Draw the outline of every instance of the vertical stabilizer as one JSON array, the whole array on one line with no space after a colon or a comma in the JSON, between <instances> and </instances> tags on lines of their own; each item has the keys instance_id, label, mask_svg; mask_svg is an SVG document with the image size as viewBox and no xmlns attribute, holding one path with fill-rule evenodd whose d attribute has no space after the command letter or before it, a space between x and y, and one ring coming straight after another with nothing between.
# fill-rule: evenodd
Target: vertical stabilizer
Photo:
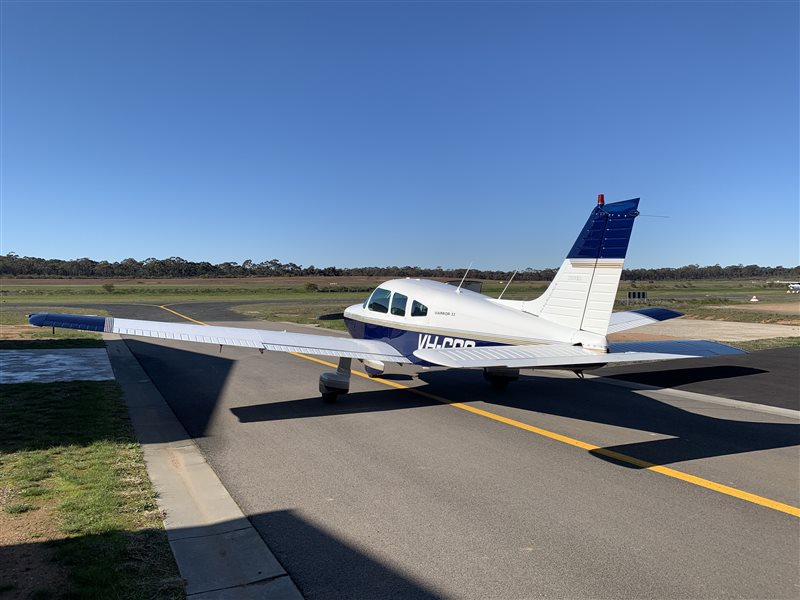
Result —
<instances>
[{"instance_id":1,"label":"vertical stabilizer","mask_svg":"<svg viewBox=\"0 0 800 600\"><path fill-rule=\"evenodd\" d=\"M603 204L603 196L598 196L598 202L551 284L542 296L523 305L523 310L564 326L605 336L607 331L635 218L638 214L639 198L607 204Z\"/></svg>"}]
</instances>

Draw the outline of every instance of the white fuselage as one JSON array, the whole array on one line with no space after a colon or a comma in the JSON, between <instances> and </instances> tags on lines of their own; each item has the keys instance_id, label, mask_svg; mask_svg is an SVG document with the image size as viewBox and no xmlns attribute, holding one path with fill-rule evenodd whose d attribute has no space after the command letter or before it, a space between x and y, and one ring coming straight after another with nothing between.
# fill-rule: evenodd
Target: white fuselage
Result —
<instances>
[{"instance_id":1,"label":"white fuselage","mask_svg":"<svg viewBox=\"0 0 800 600\"><path fill-rule=\"evenodd\" d=\"M477 345L484 343L517 345L522 344L553 343L583 344L589 347L600 349L607 347L605 337L562 325L524 311L520 302L498 300L452 285L429 280L401 279L386 282L377 288L392 293L390 304L397 298L407 297L402 315L399 306L393 315L391 306L385 312L381 305L372 302L375 292L364 304L351 306L345 310L344 315L349 330L354 337L384 339L407 355L412 348L455 347ZM424 314L419 305L425 309Z\"/></svg>"}]
</instances>

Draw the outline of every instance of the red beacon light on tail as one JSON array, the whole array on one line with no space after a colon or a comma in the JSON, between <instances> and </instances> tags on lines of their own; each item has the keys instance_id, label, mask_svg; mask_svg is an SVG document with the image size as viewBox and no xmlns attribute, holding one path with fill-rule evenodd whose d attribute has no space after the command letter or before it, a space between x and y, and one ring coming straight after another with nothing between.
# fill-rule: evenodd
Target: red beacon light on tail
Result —
<instances>
[{"instance_id":1,"label":"red beacon light on tail","mask_svg":"<svg viewBox=\"0 0 800 600\"><path fill-rule=\"evenodd\" d=\"M603 206L604 204L604 194L598 194L597 198L597 202L598 206Z\"/></svg>"}]
</instances>

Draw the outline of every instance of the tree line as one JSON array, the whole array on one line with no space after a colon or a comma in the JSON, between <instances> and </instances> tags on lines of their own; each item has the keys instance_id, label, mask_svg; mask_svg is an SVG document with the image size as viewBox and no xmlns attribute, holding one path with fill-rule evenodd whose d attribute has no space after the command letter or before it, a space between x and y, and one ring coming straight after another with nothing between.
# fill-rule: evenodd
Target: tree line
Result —
<instances>
[{"instance_id":1,"label":"tree line","mask_svg":"<svg viewBox=\"0 0 800 600\"><path fill-rule=\"evenodd\" d=\"M346 276L460 278L464 275L464 269L429 268L408 266L370 267L304 267L291 262L283 263L276 259L262 261L226 262L215 264L207 262L195 262L176 257L162 259L150 258L141 261L129 258L117 262L97 261L87 258L69 260L22 257L12 252L0 257L0 276L19 278L96 278L101 279L124 278L196 278L320 276L333 277ZM800 266L788 267L763 267L758 265L702 266L693 264L674 268L624 269L622 279L632 281L693 280L712 279L748 279L773 278L800 279ZM522 281L546 281L554 278L557 268L537 269L527 268L517 273L514 279ZM490 280L508 280L513 271L472 269L469 273L470 278Z\"/></svg>"}]
</instances>

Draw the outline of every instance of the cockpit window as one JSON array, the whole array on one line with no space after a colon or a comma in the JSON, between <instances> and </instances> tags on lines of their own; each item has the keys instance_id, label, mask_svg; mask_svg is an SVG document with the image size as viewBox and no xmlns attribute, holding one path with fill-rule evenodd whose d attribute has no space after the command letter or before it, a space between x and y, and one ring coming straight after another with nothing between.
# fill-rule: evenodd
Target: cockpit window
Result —
<instances>
[{"instance_id":1,"label":"cockpit window","mask_svg":"<svg viewBox=\"0 0 800 600\"><path fill-rule=\"evenodd\" d=\"M394 293L391 303L391 314L398 316L405 316L407 302L408 298L404 295L399 293Z\"/></svg>"},{"instance_id":2,"label":"cockpit window","mask_svg":"<svg viewBox=\"0 0 800 600\"><path fill-rule=\"evenodd\" d=\"M427 316L428 309L425 305L413 300L411 310L411 317L422 317Z\"/></svg>"},{"instance_id":3,"label":"cockpit window","mask_svg":"<svg viewBox=\"0 0 800 600\"><path fill-rule=\"evenodd\" d=\"M376 288L369 300L368 305L368 309L376 312L387 313L389 309L389 303L391 292L388 290L381 288Z\"/></svg>"}]
</instances>

